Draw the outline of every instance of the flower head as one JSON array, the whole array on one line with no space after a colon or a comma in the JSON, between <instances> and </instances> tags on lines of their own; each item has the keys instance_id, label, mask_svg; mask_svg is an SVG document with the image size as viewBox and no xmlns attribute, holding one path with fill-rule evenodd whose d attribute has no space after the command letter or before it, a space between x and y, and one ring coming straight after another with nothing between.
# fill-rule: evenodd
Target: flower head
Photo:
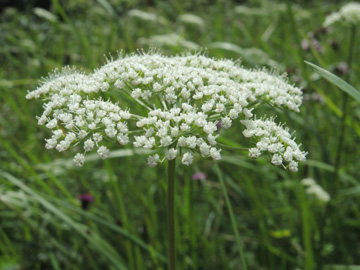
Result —
<instances>
[{"instance_id":1,"label":"flower head","mask_svg":"<svg viewBox=\"0 0 360 270\"><path fill-rule=\"evenodd\" d=\"M136 54L109 61L102 67L87 75L71 68L64 68L61 72L56 71L35 90L28 93L27 98L45 98L44 111L38 122L51 130L53 135L47 141L46 148L64 151L82 142L84 153L78 153L73 160L80 167L84 162L86 152L96 150L103 160L110 155L105 141L125 145L130 143L135 147L158 150L156 154L148 158L148 163L151 168L166 159L172 160L182 153L181 162L186 165L193 163L195 153L216 160L221 159L221 150L217 144L219 126L229 129L238 118L246 128L243 133L245 137L251 137L257 140L256 148L250 149L249 155L255 159L265 152L272 154L272 163L276 165L288 163L291 171L297 171L297 161L305 160L306 153L302 152L289 133L282 125L277 125L272 118L256 120L256 107L264 103L286 108L298 112L302 101L302 93L300 89L288 83L285 77L272 74L265 70L247 70L241 67L237 61L212 59L200 54L169 57L154 52L147 54ZM140 110L129 109L120 104L118 100L102 100L101 92L111 92L125 95L144 109ZM137 133L130 133L131 129L135 129Z\"/></svg>"},{"instance_id":2,"label":"flower head","mask_svg":"<svg viewBox=\"0 0 360 270\"><path fill-rule=\"evenodd\" d=\"M90 194L86 193L88 194L80 194L78 197L79 201L80 199L82 209L85 210L87 210L91 202L92 203L94 201L94 197Z\"/></svg>"}]
</instances>

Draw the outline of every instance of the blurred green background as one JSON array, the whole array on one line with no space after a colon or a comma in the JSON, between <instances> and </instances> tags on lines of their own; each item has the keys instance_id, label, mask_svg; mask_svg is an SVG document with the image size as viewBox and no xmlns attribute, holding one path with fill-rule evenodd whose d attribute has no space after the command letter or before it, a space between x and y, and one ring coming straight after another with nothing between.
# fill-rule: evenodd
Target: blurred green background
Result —
<instances>
[{"instance_id":1,"label":"blurred green background","mask_svg":"<svg viewBox=\"0 0 360 270\"><path fill-rule=\"evenodd\" d=\"M350 97L345 104L342 91L321 78L303 60L309 61L329 70L349 82L356 88L360 89L360 25L354 29L355 37L351 69L348 60L352 28L341 24L323 29L322 24L327 15L338 9L348 1L273 1L259 0L237 1L215 0L171 1L141 0L84 0L20 1L0 0L0 270L33 269L75 269L166 269L167 246L166 225L166 180L165 167L147 168L146 157L119 146L112 149L114 158L103 161L95 156L80 169L72 165L73 154L46 150L44 146L48 131L38 126L35 116L42 114L41 102L25 100L26 91L35 89L40 79L53 69L70 64L89 72L104 63L107 56L155 47L166 56L182 52L206 50L209 57L241 59L244 66L250 68L265 68L288 74L290 82L304 89L304 99L301 114L274 111L269 114L278 115L277 122L286 122L309 155L307 161L301 165L298 173L290 173L271 164L266 156L254 161L244 152L223 149L220 165L235 213L249 269L307 269L360 270L360 181L359 177L360 105ZM176 217L177 261L179 270L242 269L229 217L212 161L198 158L191 167L179 166L176 184ZM221 142L232 146L247 145L241 133L243 129L239 123L225 133L220 129ZM300 181L305 178L313 178L330 196L329 202L311 194ZM193 180L192 175L203 171L208 176L205 181ZM93 201L84 202L78 195L90 194Z\"/></svg>"}]
</instances>

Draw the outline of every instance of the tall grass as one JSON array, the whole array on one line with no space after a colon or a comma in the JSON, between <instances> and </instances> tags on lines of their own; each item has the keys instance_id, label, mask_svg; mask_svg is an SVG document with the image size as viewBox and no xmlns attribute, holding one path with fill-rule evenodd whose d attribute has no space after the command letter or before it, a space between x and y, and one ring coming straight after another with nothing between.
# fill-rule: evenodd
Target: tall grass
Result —
<instances>
[{"instance_id":1,"label":"tall grass","mask_svg":"<svg viewBox=\"0 0 360 270\"><path fill-rule=\"evenodd\" d=\"M340 26L332 26L332 32L321 32L320 26L328 13L339 8L337 3L318 1L314 4L290 1L286 3L261 0L248 1L245 5L230 1L118 1L114 0L82 1L54 1L50 12L53 17L32 10L24 11L5 9L0 18L0 269L166 269L168 249L166 231L166 178L163 168L148 168L142 152L113 149L112 158L103 162L94 157L81 169L74 168L70 161L72 154L44 150L44 138L48 135L37 123L33 116L41 114L39 105L25 99L26 90L36 87L38 78L45 76L53 68L69 65L82 66L86 72L105 61L104 53L131 52L139 48L157 47L165 54L173 54L192 49L206 48L210 56L242 59L245 66L254 68L265 65L269 68L288 73L291 81L304 88L305 99L301 115L281 114L278 120L289 124L309 154L308 160L298 173L290 173L270 165L266 157L257 161L250 160L242 149L247 146L243 140L240 125L225 134L220 130L221 142L232 147L223 150L223 158L219 165L223 181L219 181L217 168L211 160L197 160L193 167L178 167L175 185L175 231L178 269L243 269L235 227L242 240L243 256L249 269L360 269L359 225L360 179L359 167L360 109L358 101L349 98L347 102L347 115L345 119L341 102L342 92L303 63L307 60L331 71L346 80L348 75L339 73L339 63L347 61L348 49L351 41L347 32ZM305 192L300 180L307 177L315 179L331 196L330 203L323 203ZM351 83L356 89L360 88L359 48L354 46ZM82 210L78 195L89 192L95 199L88 210ZM191 174L202 171L207 174L207 181L192 181ZM340 130L339 122L348 130L342 138L342 147L338 148ZM184 19L184 13L196 16L198 24ZM301 45L304 40L310 41L310 47L304 51ZM354 44L360 44L360 35L354 35ZM315 35L321 49L311 43ZM268 107L267 114L273 116L275 108ZM226 194L221 183L226 183Z\"/></svg>"}]
</instances>

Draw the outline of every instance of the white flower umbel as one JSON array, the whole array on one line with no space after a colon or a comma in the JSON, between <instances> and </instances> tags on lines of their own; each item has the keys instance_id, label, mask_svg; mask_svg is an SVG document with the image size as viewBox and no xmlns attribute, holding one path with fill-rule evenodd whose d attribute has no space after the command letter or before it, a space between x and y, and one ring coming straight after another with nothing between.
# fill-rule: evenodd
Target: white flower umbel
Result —
<instances>
[{"instance_id":1,"label":"white flower umbel","mask_svg":"<svg viewBox=\"0 0 360 270\"><path fill-rule=\"evenodd\" d=\"M356 2L350 2L341 7L341 9L337 12L331 14L327 16L323 24L326 27L333 24L338 22L342 23L355 25L360 24L360 3Z\"/></svg>"},{"instance_id":2,"label":"white flower umbel","mask_svg":"<svg viewBox=\"0 0 360 270\"><path fill-rule=\"evenodd\" d=\"M196 154L216 160L221 160L221 150L217 145L219 122L224 129L229 129L237 118L246 128L243 133L245 137L253 137L257 139L256 147L249 150L249 155L255 159L265 152L269 152L272 156L271 162L276 165L288 164L289 170L296 171L298 166L297 161L304 161L306 153L301 151L286 129L276 124L273 118L262 120L256 120L256 108L265 103L299 112L299 107L302 102L302 91L288 83L285 77L272 74L265 70L247 70L241 67L237 61L212 59L200 54L167 57L155 52L135 54L108 61L105 65L88 75L67 67L60 72L56 71L35 90L28 93L27 98L42 98L46 101L43 114L39 118L38 123L52 130L53 136L46 140L46 148L63 151L82 142L84 153L96 150L102 159L109 157L109 150L104 144L109 141L121 145L132 143L134 147L157 150L157 154L149 157L148 163L151 168L166 159L171 160L183 152L182 164L191 165ZM130 110L120 106L120 100L101 100L101 92L111 92L125 95L144 109L139 111ZM73 161L78 165L82 165L84 156L77 154Z\"/></svg>"}]
</instances>

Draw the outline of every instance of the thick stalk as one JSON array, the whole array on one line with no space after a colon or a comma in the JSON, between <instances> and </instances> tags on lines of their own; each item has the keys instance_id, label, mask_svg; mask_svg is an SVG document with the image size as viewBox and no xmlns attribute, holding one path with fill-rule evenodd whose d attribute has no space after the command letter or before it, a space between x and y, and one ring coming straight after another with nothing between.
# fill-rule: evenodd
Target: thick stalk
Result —
<instances>
[{"instance_id":1,"label":"thick stalk","mask_svg":"<svg viewBox=\"0 0 360 270\"><path fill-rule=\"evenodd\" d=\"M176 258L175 245L175 232L174 209L174 195L175 179L176 163L176 159L173 159L168 161L168 176L167 199L167 214L168 236L168 256L169 254L168 263L168 269L171 270L175 270L175 262Z\"/></svg>"},{"instance_id":2,"label":"thick stalk","mask_svg":"<svg viewBox=\"0 0 360 270\"><path fill-rule=\"evenodd\" d=\"M226 206L229 213L235 238L239 253L242 265L242 270L247 270L247 267L246 262L244 256L242 245L239 234L238 230L237 225L233 211L232 206L230 202L226 187L219 167L217 163L215 163L215 169L218 176L220 182L223 195L225 199Z\"/></svg>"}]
</instances>

